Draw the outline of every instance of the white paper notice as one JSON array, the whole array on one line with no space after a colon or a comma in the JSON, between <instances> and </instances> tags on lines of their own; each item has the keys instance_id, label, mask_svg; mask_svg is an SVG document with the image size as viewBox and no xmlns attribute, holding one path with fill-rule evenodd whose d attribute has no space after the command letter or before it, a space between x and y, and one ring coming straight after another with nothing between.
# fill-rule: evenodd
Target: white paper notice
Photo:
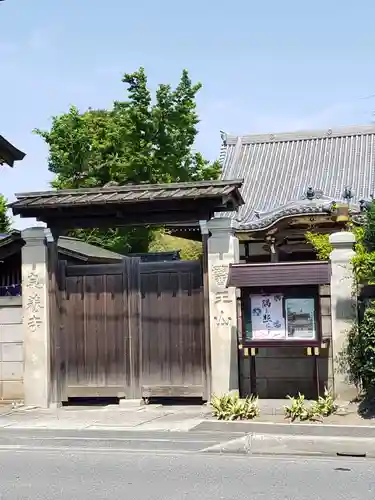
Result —
<instances>
[{"instance_id":1,"label":"white paper notice","mask_svg":"<svg viewBox=\"0 0 375 500\"><path fill-rule=\"evenodd\" d=\"M285 319L283 313L283 295L251 295L251 311L252 333L252 340L262 340L266 339L270 340L286 338L286 330Z\"/></svg>"}]
</instances>

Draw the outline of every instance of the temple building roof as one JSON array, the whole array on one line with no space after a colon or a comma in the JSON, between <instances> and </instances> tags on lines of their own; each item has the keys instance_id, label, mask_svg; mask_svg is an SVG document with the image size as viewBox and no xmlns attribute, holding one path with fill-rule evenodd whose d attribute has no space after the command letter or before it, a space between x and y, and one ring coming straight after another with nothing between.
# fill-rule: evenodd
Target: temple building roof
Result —
<instances>
[{"instance_id":1,"label":"temple building roof","mask_svg":"<svg viewBox=\"0 0 375 500\"><path fill-rule=\"evenodd\" d=\"M352 207L358 206L361 199L368 200L375 192L375 125L313 131L273 134L233 136L222 133L223 142L220 159L222 166L222 179L244 178L244 182L241 191L245 204L239 210L240 229L253 230L264 228L281 218L299 214L314 214L328 211L333 202L349 202Z\"/></svg>"},{"instance_id":2,"label":"temple building roof","mask_svg":"<svg viewBox=\"0 0 375 500\"><path fill-rule=\"evenodd\" d=\"M22 160L26 154L19 150L2 136L0 134L0 165L5 163L12 167L14 166L14 162Z\"/></svg>"}]
</instances>

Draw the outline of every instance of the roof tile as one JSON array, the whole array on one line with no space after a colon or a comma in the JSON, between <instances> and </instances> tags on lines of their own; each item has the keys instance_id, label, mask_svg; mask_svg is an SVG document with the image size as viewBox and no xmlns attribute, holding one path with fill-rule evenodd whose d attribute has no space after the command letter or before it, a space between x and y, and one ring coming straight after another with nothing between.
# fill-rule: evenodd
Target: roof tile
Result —
<instances>
[{"instance_id":1,"label":"roof tile","mask_svg":"<svg viewBox=\"0 0 375 500\"><path fill-rule=\"evenodd\" d=\"M317 190L322 190L325 195L339 201L342 197L345 187L350 187L354 195L353 202L358 202L361 198L368 199L375 191L375 125L332 130L299 132L293 133L240 136L227 136L224 144L225 150L222 154L222 179L244 178L244 182L241 192L246 204L240 208L239 216L244 226L255 218L255 212L268 212L295 200L301 199L309 186Z\"/></svg>"},{"instance_id":2,"label":"roof tile","mask_svg":"<svg viewBox=\"0 0 375 500\"><path fill-rule=\"evenodd\" d=\"M209 196L219 197L233 193L238 204L241 205L243 201L238 191L242 184L242 180L235 179L230 181L210 181L179 183L152 185L145 184L135 185L115 186L91 189L63 190L58 191L36 192L16 194L17 200L10 205L15 211L27 208L42 208L48 206L74 205L75 206L86 205L91 203L97 205L123 203L129 203L139 201L150 201L165 200L170 198L183 199L194 199Z\"/></svg>"}]
</instances>

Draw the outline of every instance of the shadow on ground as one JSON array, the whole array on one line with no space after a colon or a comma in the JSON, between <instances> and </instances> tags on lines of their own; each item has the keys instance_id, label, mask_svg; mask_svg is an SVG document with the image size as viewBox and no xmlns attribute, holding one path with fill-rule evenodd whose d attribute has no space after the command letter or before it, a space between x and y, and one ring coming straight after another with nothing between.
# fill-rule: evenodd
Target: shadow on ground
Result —
<instances>
[{"instance_id":1,"label":"shadow on ground","mask_svg":"<svg viewBox=\"0 0 375 500\"><path fill-rule=\"evenodd\" d=\"M370 393L372 394L367 395L364 397L362 399L359 403L358 408L358 414L364 419L374 419L375 417L375 393Z\"/></svg>"},{"instance_id":2,"label":"shadow on ground","mask_svg":"<svg viewBox=\"0 0 375 500\"><path fill-rule=\"evenodd\" d=\"M179 397L181 398L176 397L172 398L151 398L146 401L150 404L160 404L164 406L195 406L204 405L204 401L200 398L189 398Z\"/></svg>"},{"instance_id":3,"label":"shadow on ground","mask_svg":"<svg viewBox=\"0 0 375 500\"><path fill-rule=\"evenodd\" d=\"M66 407L72 406L73 407L104 407L110 405L115 405L120 403L120 400L117 398L107 398L99 397L97 398L69 398L68 402L64 403L63 406ZM144 400L144 404L156 404L166 406L166 407L171 406L204 406L204 401L200 398L190 398L182 397L178 398L174 397L175 398L152 398ZM142 404L142 400L140 399L140 404Z\"/></svg>"},{"instance_id":4,"label":"shadow on ground","mask_svg":"<svg viewBox=\"0 0 375 500\"><path fill-rule=\"evenodd\" d=\"M69 398L69 400L63 403L63 407L89 407L87 406L96 407L104 407L110 405L119 404L119 398Z\"/></svg>"}]
</instances>

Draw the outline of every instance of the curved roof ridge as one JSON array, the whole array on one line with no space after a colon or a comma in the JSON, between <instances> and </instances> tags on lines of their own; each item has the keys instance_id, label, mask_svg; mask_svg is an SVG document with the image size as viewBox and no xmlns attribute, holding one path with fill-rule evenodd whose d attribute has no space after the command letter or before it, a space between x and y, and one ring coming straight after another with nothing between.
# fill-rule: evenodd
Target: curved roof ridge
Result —
<instances>
[{"instance_id":1,"label":"curved roof ridge","mask_svg":"<svg viewBox=\"0 0 375 500\"><path fill-rule=\"evenodd\" d=\"M225 139L224 146L230 144L235 144L240 138L243 145L244 144L255 143L276 142L321 139L333 137L340 137L375 134L375 124L368 125L357 125L337 127L313 130L303 130L274 133L258 133L242 135L235 135L225 134Z\"/></svg>"}]
</instances>

